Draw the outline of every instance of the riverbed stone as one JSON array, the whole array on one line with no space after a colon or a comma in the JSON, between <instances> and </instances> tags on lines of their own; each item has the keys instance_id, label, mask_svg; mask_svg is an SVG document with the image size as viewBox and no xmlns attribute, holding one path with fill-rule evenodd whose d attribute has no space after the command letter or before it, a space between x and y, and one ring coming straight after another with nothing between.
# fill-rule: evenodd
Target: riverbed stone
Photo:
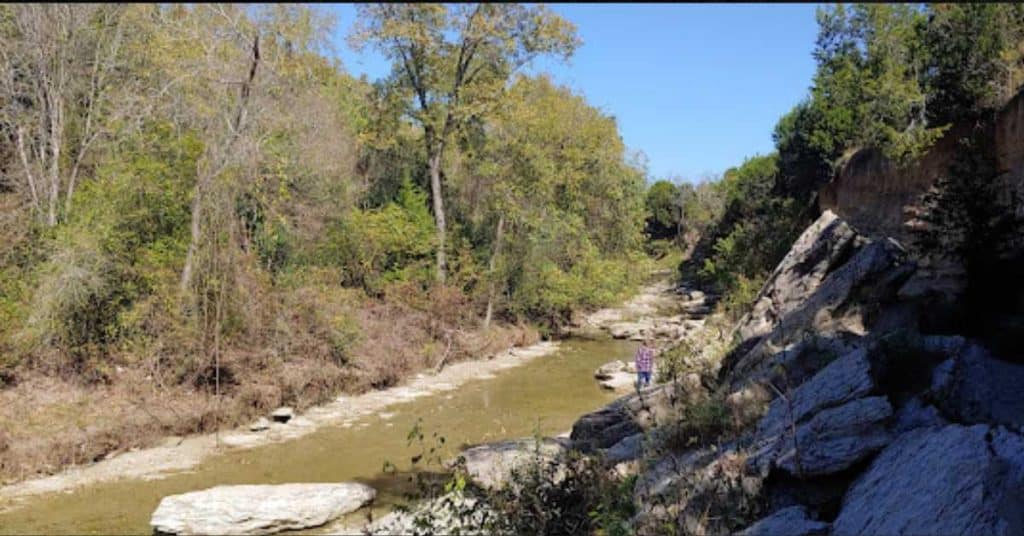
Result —
<instances>
[{"instance_id":1,"label":"riverbed stone","mask_svg":"<svg viewBox=\"0 0 1024 536\"><path fill-rule=\"evenodd\" d=\"M595 372L594 377L599 380L607 380L612 378L614 374L626 371L626 363L620 360L616 360L605 364L598 368Z\"/></svg>"},{"instance_id":2,"label":"riverbed stone","mask_svg":"<svg viewBox=\"0 0 1024 536\"><path fill-rule=\"evenodd\" d=\"M338 517L356 510L371 501L377 495L373 488L359 483L297 483L278 485L250 485L222 486L163 498L152 516L150 523L156 534L190 535L194 534L263 535L320 526Z\"/></svg>"},{"instance_id":3,"label":"riverbed stone","mask_svg":"<svg viewBox=\"0 0 1024 536\"><path fill-rule=\"evenodd\" d=\"M271 417L274 422L286 423L294 417L294 410L290 407L281 407L271 412Z\"/></svg>"},{"instance_id":4,"label":"riverbed stone","mask_svg":"<svg viewBox=\"0 0 1024 536\"><path fill-rule=\"evenodd\" d=\"M599 386L604 389L612 391L627 392L635 390L637 381L637 377L635 373L624 372L620 371L612 374L607 378L599 382Z\"/></svg>"},{"instance_id":5,"label":"riverbed stone","mask_svg":"<svg viewBox=\"0 0 1024 536\"><path fill-rule=\"evenodd\" d=\"M460 455L465 461L465 469L468 475L477 485L489 489L498 489L504 487L514 472L527 466L531 463L555 463L569 448L570 441L566 438L543 438L539 440L532 438L522 438L480 445L464 450ZM449 460L448 465L454 465L455 460Z\"/></svg>"},{"instance_id":6,"label":"riverbed stone","mask_svg":"<svg viewBox=\"0 0 1024 536\"><path fill-rule=\"evenodd\" d=\"M260 418L250 425L249 430L253 432L257 432L264 431L269 429L271 425L270 421L264 417L260 417Z\"/></svg>"}]
</instances>

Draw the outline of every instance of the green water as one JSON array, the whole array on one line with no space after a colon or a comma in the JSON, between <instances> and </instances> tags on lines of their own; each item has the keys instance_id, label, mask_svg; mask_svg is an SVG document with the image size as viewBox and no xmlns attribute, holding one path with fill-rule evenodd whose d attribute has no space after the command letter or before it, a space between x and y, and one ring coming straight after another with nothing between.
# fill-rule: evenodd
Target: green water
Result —
<instances>
[{"instance_id":1,"label":"green water","mask_svg":"<svg viewBox=\"0 0 1024 536\"><path fill-rule=\"evenodd\" d=\"M467 445L539 434L552 435L568 430L579 415L597 408L616 397L600 389L592 377L593 369L613 359L629 359L636 343L607 340L564 340L558 352L498 373L496 378L471 381L456 390L423 397L385 409L394 416L386 420L375 415L362 418L349 428L326 427L302 438L248 450L229 452L210 457L195 470L153 481L127 480L84 487L70 493L41 496L12 511L0 515L0 534L103 534L150 533L149 518L162 497L223 484L272 484L292 482L363 482L379 490L374 510L379 514L403 499L403 493L409 490L410 457L421 451L419 445L408 446L407 434L421 418L428 444L434 432L446 438L444 457ZM396 473L382 471L386 460L398 466Z\"/></svg>"}]
</instances>

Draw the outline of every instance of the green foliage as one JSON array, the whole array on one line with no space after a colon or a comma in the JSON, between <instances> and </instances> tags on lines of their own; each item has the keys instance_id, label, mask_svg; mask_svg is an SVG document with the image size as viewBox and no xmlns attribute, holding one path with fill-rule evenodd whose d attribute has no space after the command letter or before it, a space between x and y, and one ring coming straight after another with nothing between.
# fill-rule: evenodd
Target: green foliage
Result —
<instances>
[{"instance_id":1,"label":"green foliage","mask_svg":"<svg viewBox=\"0 0 1024 536\"><path fill-rule=\"evenodd\" d=\"M383 283L394 281L412 281L425 282L429 272L429 259L434 250L433 220L427 208L425 193L410 182L406 180L399 191L397 200L375 209L354 210L328 232L326 243L319 255L319 261L341 267L343 271L343 283L362 287L373 294L381 292Z\"/></svg>"},{"instance_id":2,"label":"green foliage","mask_svg":"<svg viewBox=\"0 0 1024 536\"><path fill-rule=\"evenodd\" d=\"M652 239L670 238L676 236L681 220L680 193L675 184L666 180L661 180L656 182L649 187L646 195L645 204L648 215L646 233Z\"/></svg>"},{"instance_id":3,"label":"green foliage","mask_svg":"<svg viewBox=\"0 0 1024 536\"><path fill-rule=\"evenodd\" d=\"M565 322L575 309L607 304L636 282L640 271L627 269L641 243L644 185L642 172L629 163L614 120L588 104L583 98L543 77L520 77L512 87L489 128L473 132L464 141L466 159L450 180L458 194L452 208L469 223L465 228L471 240L479 244L477 257L494 263L494 271L486 276L484 290L493 290L498 311L521 320L537 319L551 329ZM496 222L503 221L500 241Z\"/></svg>"},{"instance_id":4,"label":"green foliage","mask_svg":"<svg viewBox=\"0 0 1024 536\"><path fill-rule=\"evenodd\" d=\"M921 79L928 63L928 52L923 45L921 35L926 23L925 14L915 5L857 4L848 9L840 4L833 8L818 11L819 33L815 55L818 65L811 102L816 120L810 135L811 145L832 160L840 156L844 150L852 146L880 148L888 157L904 162L919 154L941 135L942 130L928 127L925 115L926 94Z\"/></svg>"},{"instance_id":5,"label":"green foliage","mask_svg":"<svg viewBox=\"0 0 1024 536\"><path fill-rule=\"evenodd\" d=\"M739 316L753 300L767 276L782 258L798 234L807 223L804 207L791 198L781 197L776 194L779 175L777 154L748 159L741 167L726 171L720 186L727 203L723 217L705 239L708 249L700 258L700 264L694 274L701 283L723 293L722 308L732 316Z\"/></svg>"},{"instance_id":6,"label":"green foliage","mask_svg":"<svg viewBox=\"0 0 1024 536\"><path fill-rule=\"evenodd\" d=\"M981 112L995 108L1020 85L1023 66L1021 62L1024 55L1024 9L1021 5L1003 4L969 3L965 4L936 4L929 6L930 19L924 34L924 42L931 54L932 64L927 77L928 88L931 95L928 109L930 122L939 125L967 118L977 117Z\"/></svg>"},{"instance_id":7,"label":"green foliage","mask_svg":"<svg viewBox=\"0 0 1024 536\"><path fill-rule=\"evenodd\" d=\"M136 136L111 149L115 157L97 170L95 179L83 185L76 196L76 209L69 222L54 232L53 253L36 271L37 285L30 300L32 313L26 320L23 340L33 347L57 349L68 357L71 371L87 373L88 363L102 357L123 334L125 327L120 317L136 302L160 287L168 277L173 279L185 244L184 240L188 222L188 193L196 159L201 149L191 136L178 137L165 125L152 125Z\"/></svg>"}]
</instances>

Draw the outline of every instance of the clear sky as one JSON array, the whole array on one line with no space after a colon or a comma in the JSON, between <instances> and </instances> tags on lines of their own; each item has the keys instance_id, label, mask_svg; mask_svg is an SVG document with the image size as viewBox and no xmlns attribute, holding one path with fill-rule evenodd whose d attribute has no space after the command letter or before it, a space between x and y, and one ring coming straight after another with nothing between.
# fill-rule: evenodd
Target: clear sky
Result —
<instances>
[{"instance_id":1,"label":"clear sky","mask_svg":"<svg viewBox=\"0 0 1024 536\"><path fill-rule=\"evenodd\" d=\"M568 64L552 61L537 62L532 71L549 71L555 80L583 94L591 104L616 117L623 137L630 149L646 153L651 178L678 177L690 180L721 172L751 155L772 151L771 133L777 119L807 94L814 68L811 54L817 30L814 4L757 5L689 4L550 4L551 8L575 24L584 43ZM375 79L388 73L390 65L372 50L357 54L344 42L355 16L355 6L344 4L329 7L339 18L334 44L347 71Z\"/></svg>"}]
</instances>

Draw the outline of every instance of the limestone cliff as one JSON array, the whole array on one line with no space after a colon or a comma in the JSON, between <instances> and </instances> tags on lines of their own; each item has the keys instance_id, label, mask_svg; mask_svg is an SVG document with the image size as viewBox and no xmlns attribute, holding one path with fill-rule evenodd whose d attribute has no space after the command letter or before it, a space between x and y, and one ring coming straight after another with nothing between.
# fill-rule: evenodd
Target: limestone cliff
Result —
<instances>
[{"instance_id":1,"label":"limestone cliff","mask_svg":"<svg viewBox=\"0 0 1024 536\"><path fill-rule=\"evenodd\" d=\"M1011 206L1019 218L1024 219L1024 204L1020 201L1024 192L1024 91L1006 104L990 122L956 124L921 157L908 165L901 167L881 154L879 150L867 149L856 152L845 163L831 182L824 185L819 192L819 205L822 211L830 210L865 234L873 237L888 236L904 242L909 238L910 225L920 208L921 196L946 173L958 149L958 140L970 134L971 130L979 127L988 129L986 136L992 140L991 152L997 169L997 180L1002 183L1005 194L1003 201Z\"/></svg>"}]
</instances>

